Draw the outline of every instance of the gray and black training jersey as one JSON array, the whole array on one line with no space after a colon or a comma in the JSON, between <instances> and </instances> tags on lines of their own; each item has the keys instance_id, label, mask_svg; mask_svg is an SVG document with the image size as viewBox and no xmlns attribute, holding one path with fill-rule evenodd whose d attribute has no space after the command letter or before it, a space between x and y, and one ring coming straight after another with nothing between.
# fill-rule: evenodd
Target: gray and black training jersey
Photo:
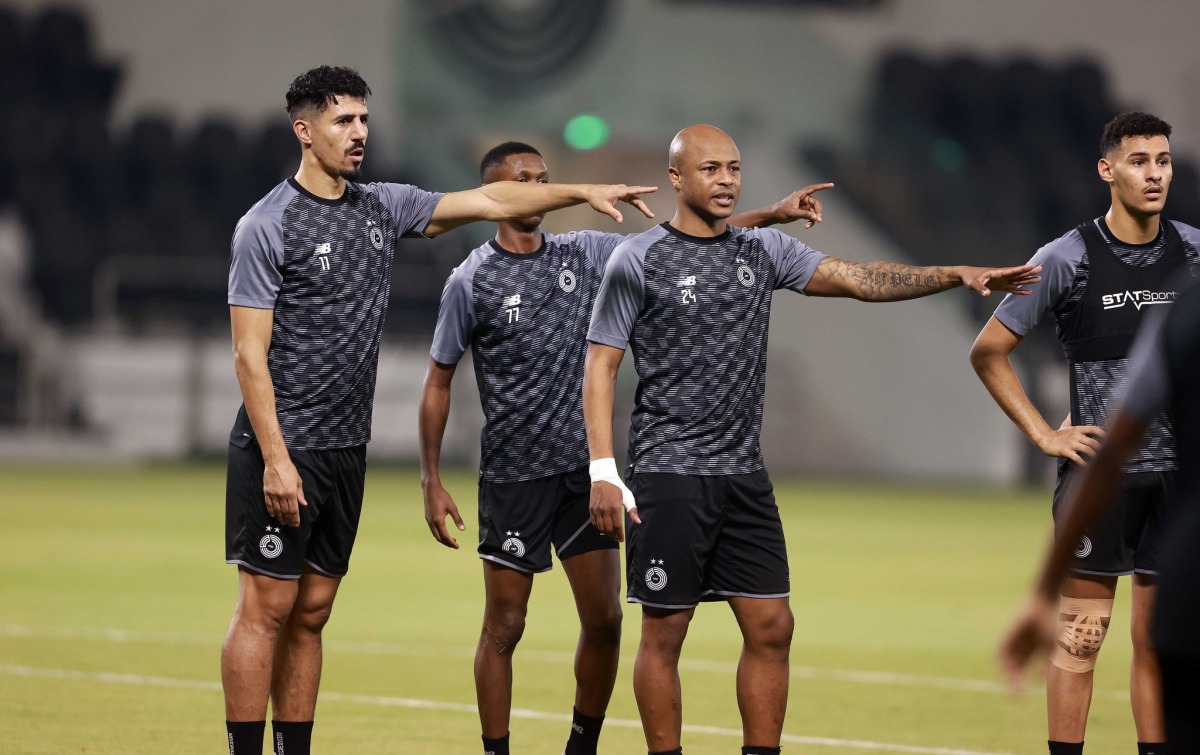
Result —
<instances>
[{"instance_id":1,"label":"gray and black training jersey","mask_svg":"<svg viewBox=\"0 0 1200 755\"><path fill-rule=\"evenodd\" d=\"M824 255L795 239L772 229L728 228L724 235L708 238L690 236L664 224L629 239L617 248L609 262L593 313L588 340L621 349L631 346L639 379L630 434L629 470L636 473L653 472L699 475L751 474L764 466L760 447L769 318L773 290L787 288L802 293Z\"/></svg>"},{"instance_id":2,"label":"gray and black training jersey","mask_svg":"<svg viewBox=\"0 0 1200 755\"><path fill-rule=\"evenodd\" d=\"M582 387L588 323L603 271L612 252L625 236L595 232L579 232L560 235L542 234L542 246L530 255L507 252L494 240L474 250L450 275L444 289L430 355L441 364L456 364L470 347L486 423L481 434L481 477L491 482L517 482L566 472L585 466L589 460L582 406Z\"/></svg>"},{"instance_id":3,"label":"gray and black training jersey","mask_svg":"<svg viewBox=\"0 0 1200 755\"><path fill-rule=\"evenodd\" d=\"M239 222L234 233L228 287L229 305L275 310L268 362L284 442L289 448L308 450L350 447L369 441L379 344L389 295L393 254L397 237L423 232L443 194L426 192L413 186L389 183L347 184L343 197L333 200L316 197L288 178L257 203ZM243 406L234 425L234 438L253 432Z\"/></svg>"},{"instance_id":4,"label":"gray and black training jersey","mask_svg":"<svg viewBox=\"0 0 1200 755\"><path fill-rule=\"evenodd\" d=\"M1179 293L1172 278L1185 264L1194 275L1200 276L1200 230L1172 221L1161 222L1159 236L1149 244L1129 245L1115 239L1103 218L1095 218L1040 249L1030 262L1043 266L1042 281L1029 296L1006 296L995 312L996 318L1018 336L1026 336L1047 312L1054 314L1059 339L1068 358L1070 372L1072 424L1108 427L1112 400L1125 374L1129 345L1140 321L1151 311L1172 303ZM1176 451L1170 424L1161 417L1153 423L1138 451L1126 467L1127 472L1169 471L1176 468Z\"/></svg>"}]
</instances>

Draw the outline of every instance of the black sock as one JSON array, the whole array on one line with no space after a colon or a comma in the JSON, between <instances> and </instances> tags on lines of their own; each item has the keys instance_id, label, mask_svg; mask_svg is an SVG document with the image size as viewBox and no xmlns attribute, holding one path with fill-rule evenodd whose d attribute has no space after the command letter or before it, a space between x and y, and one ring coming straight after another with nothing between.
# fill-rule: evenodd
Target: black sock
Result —
<instances>
[{"instance_id":1,"label":"black sock","mask_svg":"<svg viewBox=\"0 0 1200 755\"><path fill-rule=\"evenodd\" d=\"M781 748L779 747L755 746L743 746L741 750L742 755L780 755Z\"/></svg>"},{"instance_id":2,"label":"black sock","mask_svg":"<svg viewBox=\"0 0 1200 755\"><path fill-rule=\"evenodd\" d=\"M661 751L652 751L648 752L648 755L682 755L683 751L681 746L671 750Z\"/></svg>"},{"instance_id":3,"label":"black sock","mask_svg":"<svg viewBox=\"0 0 1200 755\"><path fill-rule=\"evenodd\" d=\"M482 736L484 755L510 755L509 750L509 741L510 733L506 733L502 738L490 739Z\"/></svg>"},{"instance_id":4,"label":"black sock","mask_svg":"<svg viewBox=\"0 0 1200 755\"><path fill-rule=\"evenodd\" d=\"M573 718L571 730L563 755L596 755L597 745L604 716L595 717L582 714L577 708L573 708Z\"/></svg>"},{"instance_id":5,"label":"black sock","mask_svg":"<svg viewBox=\"0 0 1200 755\"><path fill-rule=\"evenodd\" d=\"M1153 743L1139 742L1137 743L1138 755L1169 755L1169 751L1168 744L1164 742Z\"/></svg>"},{"instance_id":6,"label":"black sock","mask_svg":"<svg viewBox=\"0 0 1200 755\"><path fill-rule=\"evenodd\" d=\"M1052 740L1048 740L1049 755L1082 755L1084 744L1083 742L1074 743L1062 742Z\"/></svg>"},{"instance_id":7,"label":"black sock","mask_svg":"<svg viewBox=\"0 0 1200 755\"><path fill-rule=\"evenodd\" d=\"M314 721L299 722L281 721L272 720L273 738L273 744L272 755L310 755L311 739Z\"/></svg>"},{"instance_id":8,"label":"black sock","mask_svg":"<svg viewBox=\"0 0 1200 755\"><path fill-rule=\"evenodd\" d=\"M266 721L235 722L227 721L227 737L230 755L261 755Z\"/></svg>"}]
</instances>

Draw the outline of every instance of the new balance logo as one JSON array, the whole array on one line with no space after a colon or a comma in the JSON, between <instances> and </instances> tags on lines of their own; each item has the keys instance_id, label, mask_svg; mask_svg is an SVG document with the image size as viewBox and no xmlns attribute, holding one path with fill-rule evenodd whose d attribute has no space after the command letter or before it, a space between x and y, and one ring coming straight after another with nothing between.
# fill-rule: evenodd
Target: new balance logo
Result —
<instances>
[{"instance_id":1,"label":"new balance logo","mask_svg":"<svg viewBox=\"0 0 1200 755\"><path fill-rule=\"evenodd\" d=\"M314 250L314 254L319 261L322 270L326 271L330 270L329 256L331 253L331 243L317 244Z\"/></svg>"},{"instance_id":2,"label":"new balance logo","mask_svg":"<svg viewBox=\"0 0 1200 755\"><path fill-rule=\"evenodd\" d=\"M507 323L519 322L519 317L521 301L521 295L515 295L504 297L502 301L502 306L507 317Z\"/></svg>"},{"instance_id":3,"label":"new balance logo","mask_svg":"<svg viewBox=\"0 0 1200 755\"><path fill-rule=\"evenodd\" d=\"M1132 291L1126 291L1102 296L1102 303L1105 310L1123 307L1127 304L1132 304L1136 310L1140 310L1142 306L1156 304L1169 304L1175 301L1178 294L1174 291L1163 291L1159 292L1146 290Z\"/></svg>"},{"instance_id":4,"label":"new balance logo","mask_svg":"<svg viewBox=\"0 0 1200 755\"><path fill-rule=\"evenodd\" d=\"M692 288L697 285L697 279L695 275L682 276L677 282L677 286L681 287L681 299L684 304L694 303L696 300L696 296Z\"/></svg>"}]
</instances>

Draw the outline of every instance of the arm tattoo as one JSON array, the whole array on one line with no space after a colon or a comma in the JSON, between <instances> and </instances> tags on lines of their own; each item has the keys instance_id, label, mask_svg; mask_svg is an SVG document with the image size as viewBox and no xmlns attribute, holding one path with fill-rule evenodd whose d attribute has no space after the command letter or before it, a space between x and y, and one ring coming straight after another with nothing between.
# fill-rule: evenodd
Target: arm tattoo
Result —
<instances>
[{"instance_id":1,"label":"arm tattoo","mask_svg":"<svg viewBox=\"0 0 1200 755\"><path fill-rule=\"evenodd\" d=\"M961 280L945 267L919 267L887 262L856 263L828 256L819 264L816 275L823 278L836 288L846 289L852 297L867 301L897 301L922 297L961 285Z\"/></svg>"}]
</instances>

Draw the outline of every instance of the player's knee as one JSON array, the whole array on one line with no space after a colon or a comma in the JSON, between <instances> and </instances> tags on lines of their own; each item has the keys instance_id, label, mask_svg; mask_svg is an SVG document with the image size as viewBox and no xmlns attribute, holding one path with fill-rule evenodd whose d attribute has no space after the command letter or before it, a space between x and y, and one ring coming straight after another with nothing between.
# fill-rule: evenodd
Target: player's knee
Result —
<instances>
[{"instance_id":1,"label":"player's knee","mask_svg":"<svg viewBox=\"0 0 1200 755\"><path fill-rule=\"evenodd\" d=\"M519 608L512 607L498 610L490 610L486 613L483 630L484 638L488 646L501 654L511 653L522 638L526 623L526 612Z\"/></svg>"},{"instance_id":2,"label":"player's knee","mask_svg":"<svg viewBox=\"0 0 1200 755\"><path fill-rule=\"evenodd\" d=\"M794 629L794 617L789 607L785 605L780 610L772 612L759 618L752 626L748 625L745 631L745 639L746 643L760 649L786 653L790 650Z\"/></svg>"},{"instance_id":3,"label":"player's knee","mask_svg":"<svg viewBox=\"0 0 1200 755\"><path fill-rule=\"evenodd\" d=\"M612 606L607 606L603 610L591 611L581 618L581 629L591 643L616 646L620 643L623 614L619 603Z\"/></svg>"},{"instance_id":4,"label":"player's knee","mask_svg":"<svg viewBox=\"0 0 1200 755\"><path fill-rule=\"evenodd\" d=\"M332 606L327 605L316 607L296 607L289 620L296 629L313 634L320 634L330 619Z\"/></svg>"},{"instance_id":5,"label":"player's knee","mask_svg":"<svg viewBox=\"0 0 1200 755\"><path fill-rule=\"evenodd\" d=\"M1051 657L1054 666L1071 673L1087 673L1095 668L1097 657L1107 632L1113 603L1113 599L1094 599L1072 598L1063 596L1060 603L1059 632L1057 642Z\"/></svg>"}]
</instances>

